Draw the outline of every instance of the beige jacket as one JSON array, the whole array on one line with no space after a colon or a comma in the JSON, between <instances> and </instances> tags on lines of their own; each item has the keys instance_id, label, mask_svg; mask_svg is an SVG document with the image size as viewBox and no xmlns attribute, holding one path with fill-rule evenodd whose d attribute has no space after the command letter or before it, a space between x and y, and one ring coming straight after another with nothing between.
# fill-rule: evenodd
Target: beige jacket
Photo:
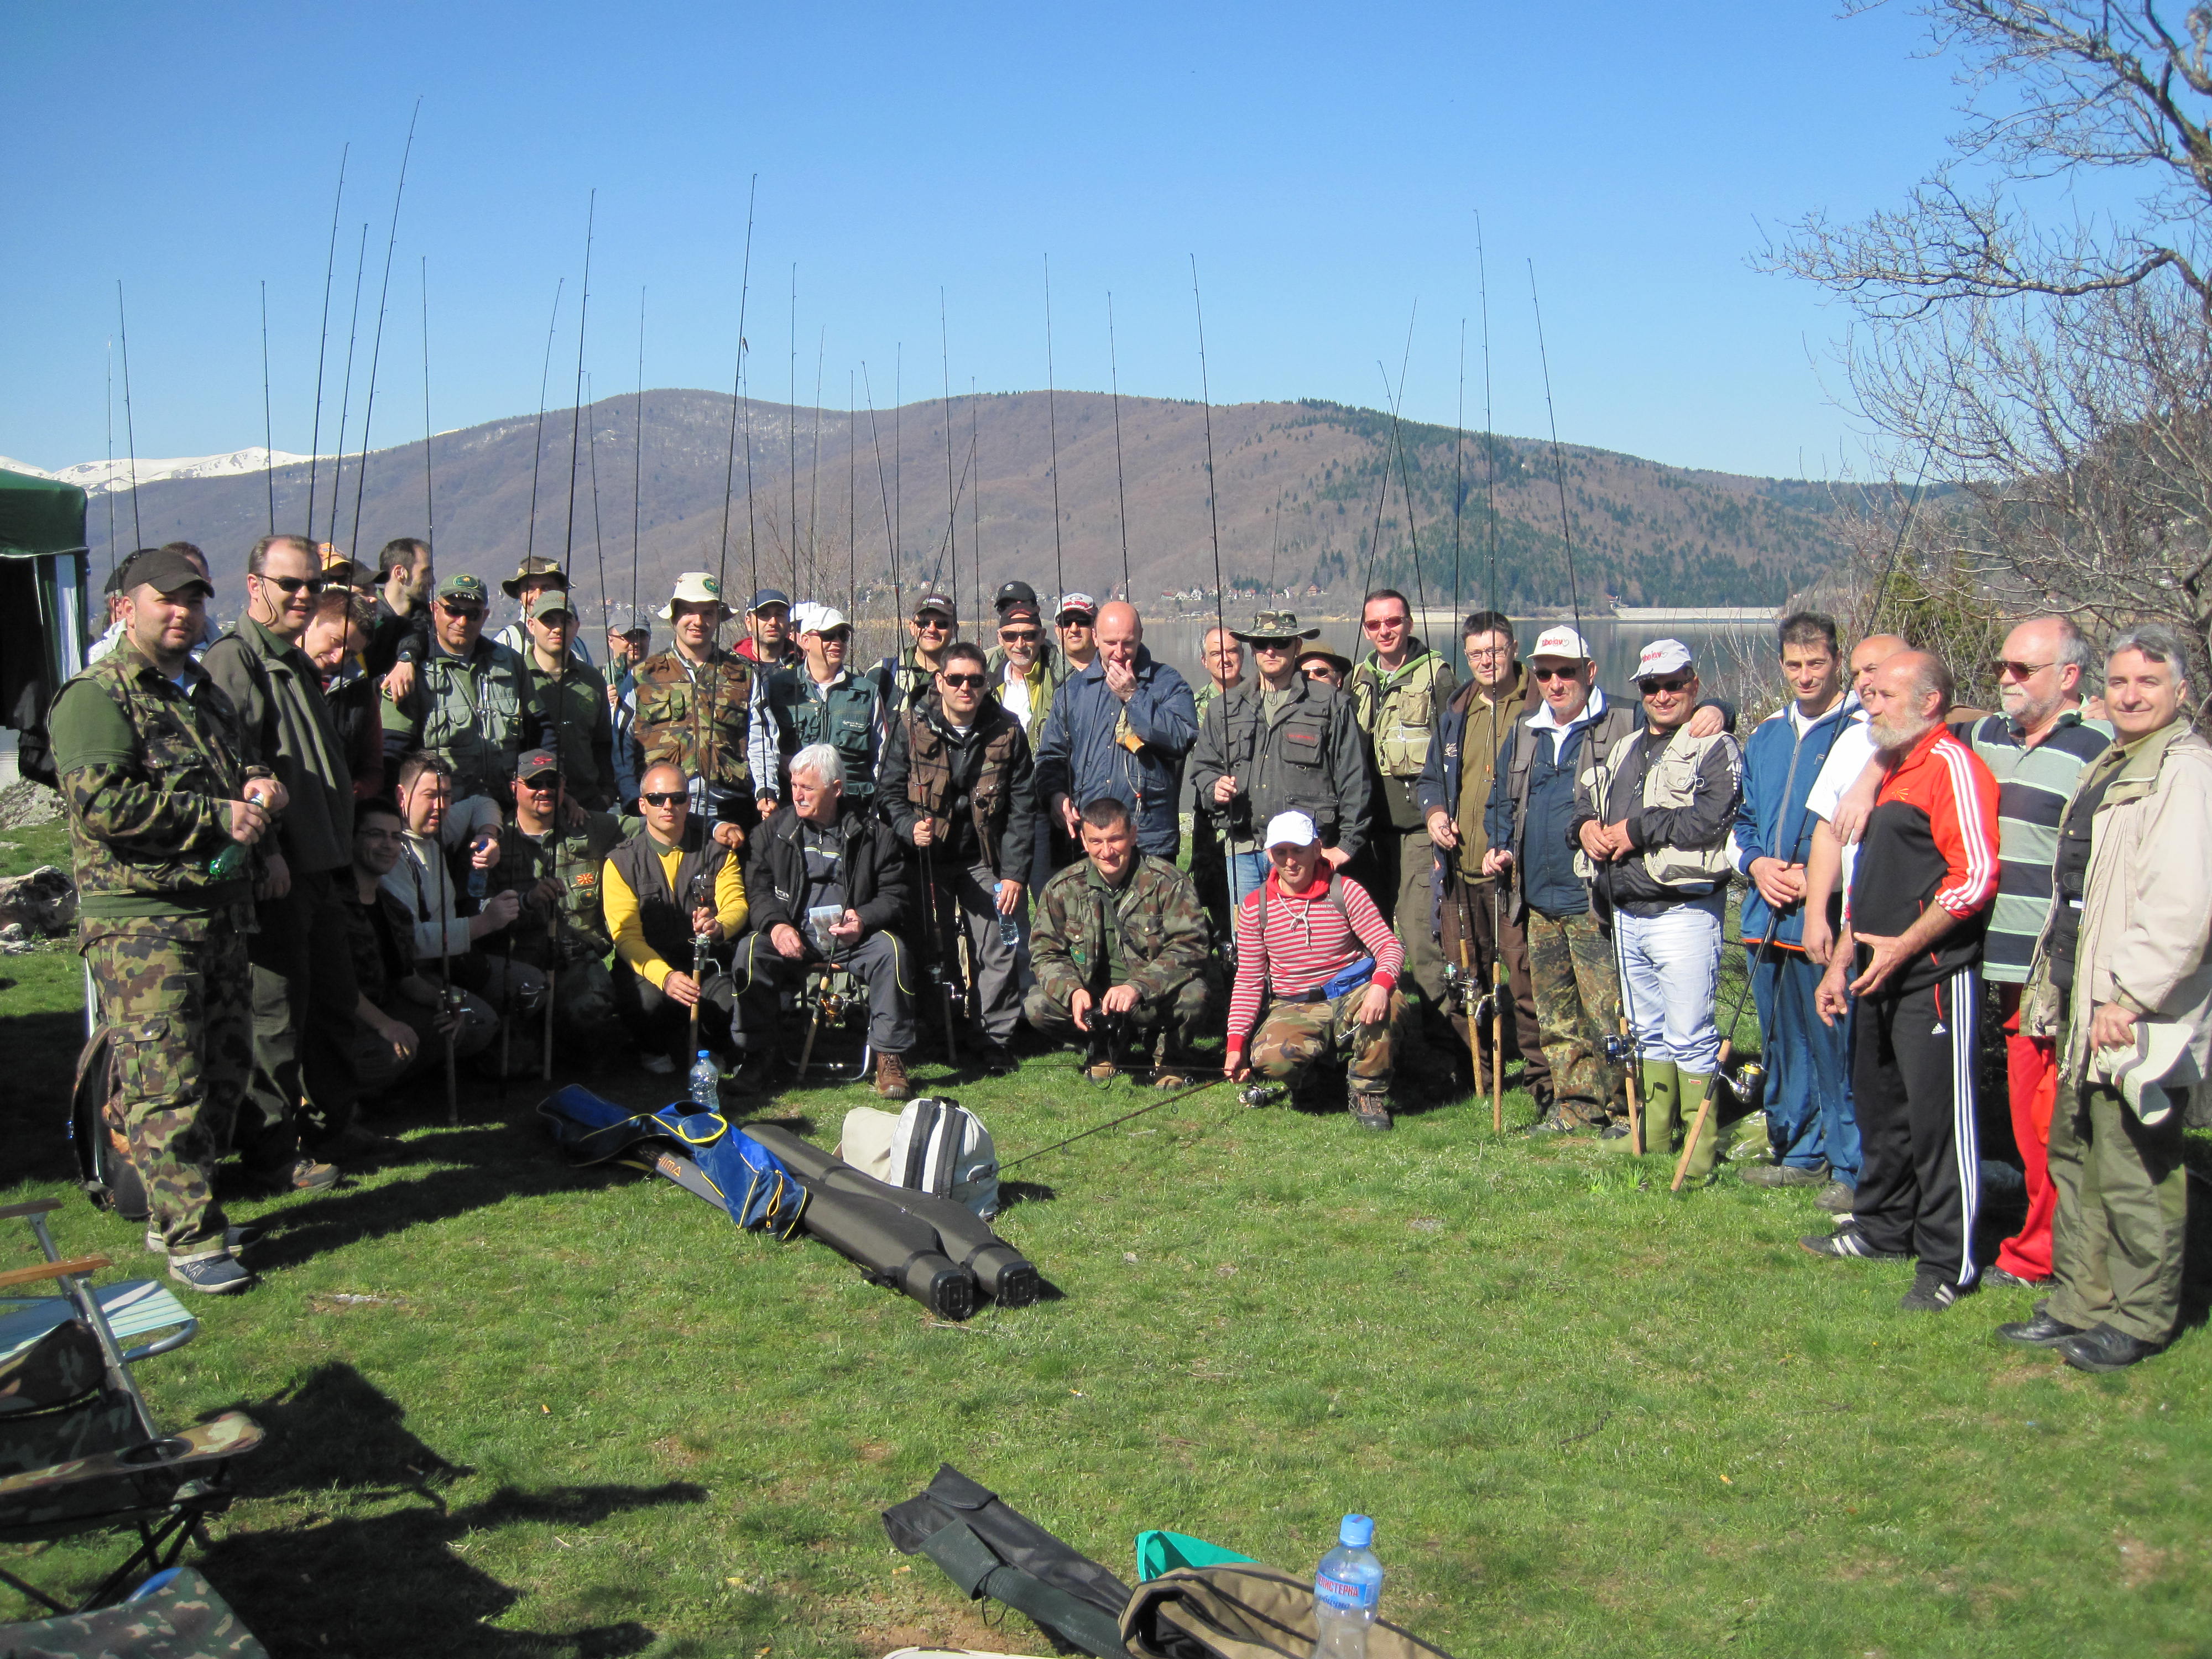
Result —
<instances>
[{"instance_id":1,"label":"beige jacket","mask_svg":"<svg viewBox=\"0 0 2212 1659\"><path fill-rule=\"evenodd\" d=\"M2063 1058L2064 1076L2077 1084L2087 1065L2089 1018L2095 1005L2114 1001L2149 1019L2181 1024L2191 1033L2181 1060L2166 1080L2177 1095L2205 1077L2212 1055L2212 744L2186 724L2162 745L2149 744L2130 759L2108 788L2094 817ZM2050 930L2047 924L2035 976L2047 987L2044 961Z\"/></svg>"}]
</instances>

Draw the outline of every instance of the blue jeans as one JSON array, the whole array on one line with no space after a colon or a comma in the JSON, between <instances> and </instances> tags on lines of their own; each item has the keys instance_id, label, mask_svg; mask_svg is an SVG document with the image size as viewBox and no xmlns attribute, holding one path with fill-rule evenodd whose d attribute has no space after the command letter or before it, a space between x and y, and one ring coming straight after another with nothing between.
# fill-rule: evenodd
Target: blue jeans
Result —
<instances>
[{"instance_id":1,"label":"blue jeans","mask_svg":"<svg viewBox=\"0 0 2212 1659\"><path fill-rule=\"evenodd\" d=\"M1823 970L1796 950L1772 949L1753 976L1752 991L1758 1014L1766 1076L1765 1109L1771 1142L1783 1164L1816 1170L1825 1158L1836 1179L1855 1185L1861 1162L1860 1140L1851 1101L1848 1021L1826 1027L1815 1012L1814 997Z\"/></svg>"},{"instance_id":2,"label":"blue jeans","mask_svg":"<svg viewBox=\"0 0 2212 1659\"><path fill-rule=\"evenodd\" d=\"M1721 897L1673 905L1656 915L1645 917L1617 911L1613 921L1622 965L1626 1002L1624 1007L1644 1058L1663 1063L1671 1061L1687 1072L1709 1077L1717 1068L1719 1038L1714 1018L1722 942Z\"/></svg>"},{"instance_id":3,"label":"blue jeans","mask_svg":"<svg viewBox=\"0 0 2212 1659\"><path fill-rule=\"evenodd\" d=\"M1272 867L1271 861L1264 851L1230 854L1231 902L1232 915L1246 894L1261 887Z\"/></svg>"}]
</instances>

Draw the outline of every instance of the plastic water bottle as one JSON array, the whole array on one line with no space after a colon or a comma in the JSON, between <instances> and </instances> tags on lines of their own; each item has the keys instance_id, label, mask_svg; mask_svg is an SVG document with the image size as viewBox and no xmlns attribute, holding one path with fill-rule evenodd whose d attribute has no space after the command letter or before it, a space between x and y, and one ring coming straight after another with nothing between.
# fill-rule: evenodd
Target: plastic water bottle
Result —
<instances>
[{"instance_id":1,"label":"plastic water bottle","mask_svg":"<svg viewBox=\"0 0 2212 1659\"><path fill-rule=\"evenodd\" d=\"M489 871L472 865L467 879L466 889L471 898L480 902L487 896L489 880Z\"/></svg>"},{"instance_id":2,"label":"plastic water bottle","mask_svg":"<svg viewBox=\"0 0 2212 1659\"><path fill-rule=\"evenodd\" d=\"M720 1075L708 1051L699 1051L689 1074L689 1095L693 1104L702 1112L713 1113L719 1109L719 1092Z\"/></svg>"},{"instance_id":3,"label":"plastic water bottle","mask_svg":"<svg viewBox=\"0 0 2212 1659\"><path fill-rule=\"evenodd\" d=\"M1317 1638L1313 1651L1314 1659L1364 1659L1368 1629L1377 1615L1384 1569L1370 1547L1376 1523L1364 1515L1347 1514L1341 1520L1339 1546L1322 1557L1314 1581Z\"/></svg>"},{"instance_id":4,"label":"plastic water bottle","mask_svg":"<svg viewBox=\"0 0 2212 1659\"><path fill-rule=\"evenodd\" d=\"M1000 911L998 920L998 928L1002 945L1010 950L1018 948L1020 941L1020 929L1017 919L1011 914Z\"/></svg>"}]
</instances>

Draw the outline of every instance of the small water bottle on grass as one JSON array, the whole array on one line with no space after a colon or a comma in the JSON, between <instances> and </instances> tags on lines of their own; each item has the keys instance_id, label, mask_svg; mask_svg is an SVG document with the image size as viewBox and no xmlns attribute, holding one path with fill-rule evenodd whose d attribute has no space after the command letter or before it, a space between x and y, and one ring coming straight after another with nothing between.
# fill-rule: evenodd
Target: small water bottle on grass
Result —
<instances>
[{"instance_id":1,"label":"small water bottle on grass","mask_svg":"<svg viewBox=\"0 0 2212 1659\"><path fill-rule=\"evenodd\" d=\"M713 1113L719 1109L719 1073L709 1051L698 1051L695 1063L690 1071L688 1085L690 1099L701 1112Z\"/></svg>"},{"instance_id":2,"label":"small water bottle on grass","mask_svg":"<svg viewBox=\"0 0 2212 1659\"><path fill-rule=\"evenodd\" d=\"M1371 1548L1375 1522L1364 1515L1348 1514L1341 1521L1339 1546L1322 1557L1314 1582L1317 1636L1312 1659L1365 1659L1367 1632L1377 1614L1384 1569Z\"/></svg>"}]
</instances>

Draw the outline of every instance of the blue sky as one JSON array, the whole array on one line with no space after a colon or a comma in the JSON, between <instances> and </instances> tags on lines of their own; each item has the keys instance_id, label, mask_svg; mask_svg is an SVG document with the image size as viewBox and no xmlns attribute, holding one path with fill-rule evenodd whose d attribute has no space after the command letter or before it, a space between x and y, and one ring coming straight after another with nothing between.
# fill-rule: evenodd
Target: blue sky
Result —
<instances>
[{"instance_id":1,"label":"blue sky","mask_svg":"<svg viewBox=\"0 0 2212 1659\"><path fill-rule=\"evenodd\" d=\"M351 142L323 422L331 448L361 225L371 227L351 431L357 432L400 148L416 96L422 106L398 229L372 441L418 436L422 421L420 263L428 256L433 422L441 430L534 409L556 280L566 276L551 399L570 396L586 192L599 190L587 362L600 396L635 386L640 286L647 288L647 382L726 388L732 373L748 178L760 175L747 331L756 395L787 396L796 264L800 401L811 404L821 345L824 404L840 406L861 362L886 407L901 344L908 399L940 391L939 289L955 391L1034 388L1045 381L1044 258L1050 254L1057 383L1104 391L1112 291L1124 392L1194 398L1200 391L1189 256L1203 281L1212 393L1219 401L1310 396L1380 405L1419 301L1406 408L1449 423L1465 318L1469 423L1483 416L1475 212L1486 234L1497 428L1539 434L1546 422L1526 262L1535 262L1562 436L1682 465L1817 477L1860 453L1827 351L1844 318L1804 286L1748 268L1761 231L1816 207L1849 216L1893 201L1939 157L1958 93L1902 9L1843 21L1824 6L1766 3L1676 5L909 7L433 5L21 8L12 20L7 212L13 256L0 265L0 452L48 468L101 456L116 278L126 286L137 449L143 457L204 453L261 441L260 283L267 281L276 447L308 448L325 256L341 145ZM125 446L118 364L115 453Z\"/></svg>"}]
</instances>

